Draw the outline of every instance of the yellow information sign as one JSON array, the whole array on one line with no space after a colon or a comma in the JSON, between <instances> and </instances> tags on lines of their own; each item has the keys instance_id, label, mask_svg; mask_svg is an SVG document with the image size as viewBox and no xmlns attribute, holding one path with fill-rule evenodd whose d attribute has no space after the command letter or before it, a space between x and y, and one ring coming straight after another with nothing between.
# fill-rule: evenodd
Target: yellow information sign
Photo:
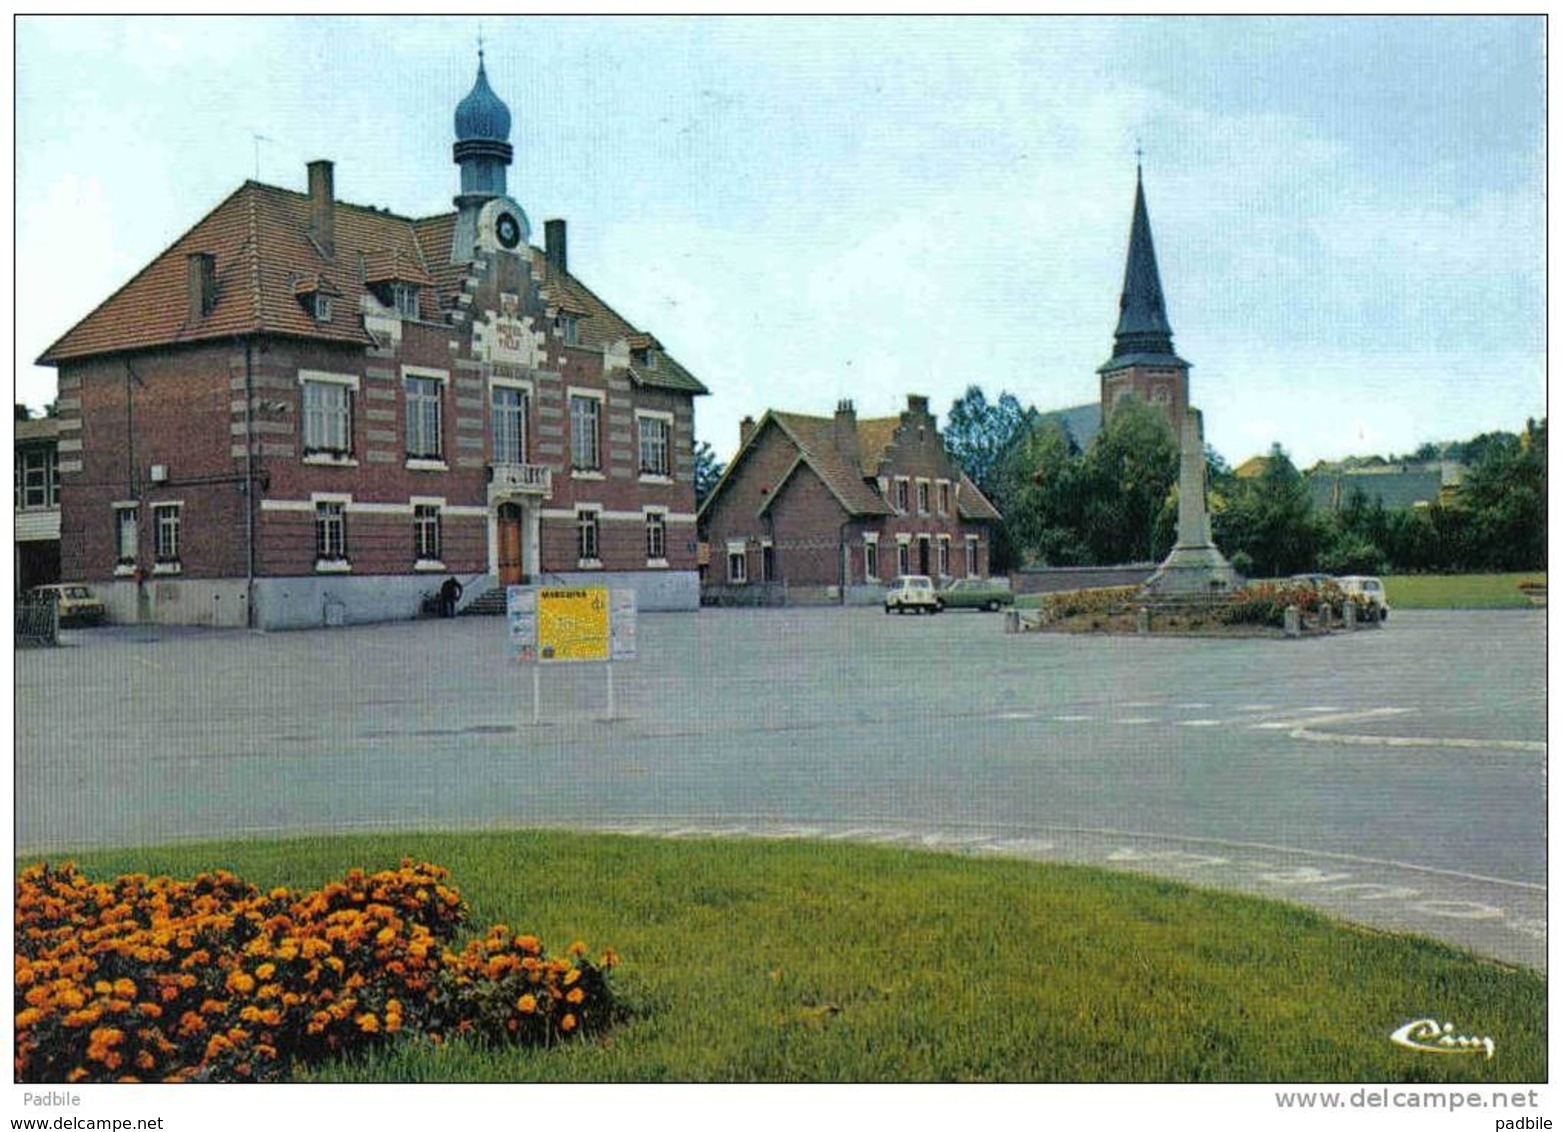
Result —
<instances>
[{"instance_id":1,"label":"yellow information sign","mask_svg":"<svg viewBox=\"0 0 1562 1132\"><path fill-rule=\"evenodd\" d=\"M609 659L609 591L604 588L541 588L537 593L536 628L539 660L545 661L605 661Z\"/></svg>"}]
</instances>

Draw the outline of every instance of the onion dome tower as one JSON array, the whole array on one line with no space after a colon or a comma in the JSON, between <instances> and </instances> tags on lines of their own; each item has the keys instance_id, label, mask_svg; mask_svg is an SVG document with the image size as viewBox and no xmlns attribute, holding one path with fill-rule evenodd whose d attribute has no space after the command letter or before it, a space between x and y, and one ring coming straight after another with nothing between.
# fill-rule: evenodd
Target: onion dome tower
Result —
<instances>
[{"instance_id":1,"label":"onion dome tower","mask_svg":"<svg viewBox=\"0 0 1562 1132\"><path fill-rule=\"evenodd\" d=\"M529 241L530 229L523 211L507 197L506 172L513 159L513 148L509 141L512 117L508 108L489 86L483 53L480 47L477 76L471 91L457 105L454 116L455 138L453 157L460 170L460 193L453 199L459 213L452 243L451 262L470 261L484 231L485 206L496 200L508 202L504 212L512 218L505 234L519 237L503 241L509 249Z\"/></svg>"}]
</instances>

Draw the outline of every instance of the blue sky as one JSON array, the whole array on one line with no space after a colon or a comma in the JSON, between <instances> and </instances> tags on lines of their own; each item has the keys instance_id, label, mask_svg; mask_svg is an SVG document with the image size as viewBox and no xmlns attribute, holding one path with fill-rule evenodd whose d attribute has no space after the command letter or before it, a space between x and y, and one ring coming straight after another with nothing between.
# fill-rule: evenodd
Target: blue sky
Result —
<instances>
[{"instance_id":1,"label":"blue sky","mask_svg":"<svg viewBox=\"0 0 1562 1132\"><path fill-rule=\"evenodd\" d=\"M897 413L909 391L928 395L940 416L972 382L1046 410L1091 401L1111 346L1132 202L1136 146L1143 146L1146 191L1171 321L1211 443L1233 464L1279 441L1299 463L1465 437L1544 414L1544 26L1539 18L616 18L483 16L489 76L514 118L509 186L539 232L546 217L569 220L571 266L596 292L657 338L714 391L697 406L697 432L725 457L736 447L738 419L771 407L826 414L845 396L866 416ZM17 398L38 406L53 398L53 372L30 364L50 344L257 170L262 181L303 190L307 160L333 159L340 198L416 216L446 211L456 190L451 115L473 79L478 18L137 18L23 18L16 23Z\"/></svg>"}]
</instances>

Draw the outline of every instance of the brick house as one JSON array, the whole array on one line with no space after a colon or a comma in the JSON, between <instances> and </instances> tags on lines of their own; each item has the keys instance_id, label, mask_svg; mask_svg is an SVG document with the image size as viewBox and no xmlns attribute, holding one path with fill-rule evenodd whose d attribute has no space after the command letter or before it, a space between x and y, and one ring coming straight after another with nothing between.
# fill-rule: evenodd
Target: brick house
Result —
<instances>
[{"instance_id":1,"label":"brick house","mask_svg":"<svg viewBox=\"0 0 1562 1132\"><path fill-rule=\"evenodd\" d=\"M115 619L281 628L411 617L448 576L458 578L471 598L498 586L533 581L633 586L644 609L693 609L698 605L693 477L694 398L708 391L649 334L628 324L569 271L564 220L546 222L544 248L532 247L526 213L505 191L511 114L489 87L481 56L475 85L455 111L456 212L418 219L337 200L331 162L310 162L306 194L248 181L44 352L39 362L58 367L62 567L66 576L98 583Z\"/></svg>"},{"instance_id":2,"label":"brick house","mask_svg":"<svg viewBox=\"0 0 1562 1132\"><path fill-rule=\"evenodd\" d=\"M711 553L705 582L714 588L783 583L794 597L824 596L852 601L877 601L882 583L902 574L960 577L987 574L992 525L1000 521L998 512L950 458L924 396L910 395L906 410L894 418L857 419L852 402L841 401L833 417L815 417L770 410L757 422L744 420L739 450L698 514L699 527Z\"/></svg>"}]
</instances>

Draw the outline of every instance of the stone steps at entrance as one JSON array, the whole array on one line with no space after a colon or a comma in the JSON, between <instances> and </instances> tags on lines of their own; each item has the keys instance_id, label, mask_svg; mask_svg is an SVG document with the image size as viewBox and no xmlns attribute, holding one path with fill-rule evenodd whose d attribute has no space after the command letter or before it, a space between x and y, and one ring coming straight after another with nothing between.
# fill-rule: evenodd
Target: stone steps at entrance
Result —
<instances>
[{"instance_id":1,"label":"stone steps at entrance","mask_svg":"<svg viewBox=\"0 0 1562 1132\"><path fill-rule=\"evenodd\" d=\"M489 589L462 607L459 611L460 615L503 616L506 611L506 590L502 586Z\"/></svg>"}]
</instances>

